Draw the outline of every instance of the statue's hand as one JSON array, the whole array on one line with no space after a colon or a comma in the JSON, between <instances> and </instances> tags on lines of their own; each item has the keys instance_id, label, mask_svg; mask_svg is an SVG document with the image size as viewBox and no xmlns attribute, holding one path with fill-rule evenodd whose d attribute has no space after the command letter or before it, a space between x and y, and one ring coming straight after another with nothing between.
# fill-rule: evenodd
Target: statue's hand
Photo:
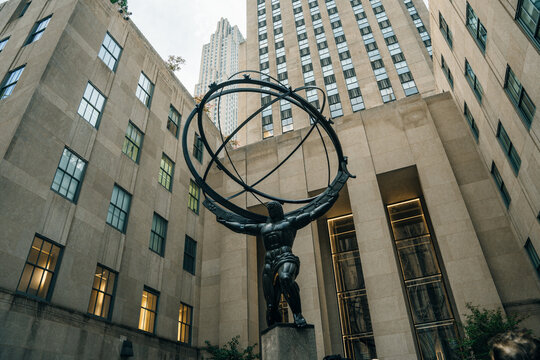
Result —
<instances>
[{"instance_id":1,"label":"statue's hand","mask_svg":"<svg viewBox=\"0 0 540 360\"><path fill-rule=\"evenodd\" d=\"M216 216L216 221L219 223L223 224L227 221L226 220L218 216Z\"/></svg>"}]
</instances>

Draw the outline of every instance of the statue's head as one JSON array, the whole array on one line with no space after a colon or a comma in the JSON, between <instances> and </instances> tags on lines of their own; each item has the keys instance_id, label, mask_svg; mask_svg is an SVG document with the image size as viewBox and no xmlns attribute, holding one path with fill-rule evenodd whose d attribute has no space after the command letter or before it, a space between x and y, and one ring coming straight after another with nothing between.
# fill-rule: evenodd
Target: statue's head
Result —
<instances>
[{"instance_id":1,"label":"statue's head","mask_svg":"<svg viewBox=\"0 0 540 360\"><path fill-rule=\"evenodd\" d=\"M269 201L266 206L269 214L270 219L273 221L283 220L284 218L284 213L282 205L279 202L275 201Z\"/></svg>"}]
</instances>

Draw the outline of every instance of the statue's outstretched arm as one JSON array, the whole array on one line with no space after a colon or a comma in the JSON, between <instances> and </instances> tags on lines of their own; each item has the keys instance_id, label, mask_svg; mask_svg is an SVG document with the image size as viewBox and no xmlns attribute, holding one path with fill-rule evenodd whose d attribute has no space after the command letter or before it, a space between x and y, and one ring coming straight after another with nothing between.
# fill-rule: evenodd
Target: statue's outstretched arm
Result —
<instances>
[{"instance_id":1,"label":"statue's outstretched arm","mask_svg":"<svg viewBox=\"0 0 540 360\"><path fill-rule=\"evenodd\" d=\"M233 231L239 233L241 233L255 236L259 234L260 230L260 225L258 224L244 224L237 222L228 221L220 217L216 217L217 221Z\"/></svg>"},{"instance_id":2,"label":"statue's outstretched arm","mask_svg":"<svg viewBox=\"0 0 540 360\"><path fill-rule=\"evenodd\" d=\"M295 217L293 221L296 228L299 229L303 227L308 225L311 221L315 220L326 213L333 205L336 201L338 197L337 193L327 198L326 201L318 206L310 212L301 214Z\"/></svg>"}]
</instances>

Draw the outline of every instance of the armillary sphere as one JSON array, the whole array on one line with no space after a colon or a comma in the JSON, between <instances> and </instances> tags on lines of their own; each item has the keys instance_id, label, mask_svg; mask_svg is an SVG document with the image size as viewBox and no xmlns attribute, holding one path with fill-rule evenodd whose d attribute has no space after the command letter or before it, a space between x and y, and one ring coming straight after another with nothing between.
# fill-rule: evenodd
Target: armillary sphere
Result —
<instances>
[{"instance_id":1,"label":"armillary sphere","mask_svg":"<svg viewBox=\"0 0 540 360\"><path fill-rule=\"evenodd\" d=\"M311 211L341 190L349 177L354 177L347 169L347 158L343 153L342 148L337 135L332 127L333 122L322 115L326 101L326 97L322 89L315 86L304 86L294 89L283 84L276 79L257 71L242 71L232 76L226 81L219 84L214 83L209 86L209 90L191 112L185 123L182 138L182 147L185 161L196 183L205 195L204 206L219 217L228 220L243 223L258 223L266 221L266 216L255 213L234 204L230 200L235 197L247 192L264 199L277 201L281 203L298 204L302 206L284 215L296 215ZM285 100L306 112L311 120L311 128L293 150L278 165L252 184L248 184L242 179L230 158L226 146L238 132L266 108L271 107L274 102ZM315 129L319 133L326 155L328 170L328 186L323 192L316 196L300 199L286 199L260 191L255 187L282 166L302 145ZM203 121L203 113L206 104L217 99L219 112L219 103L222 96L244 92L270 95L272 100L258 109L247 118L231 133L225 137L222 134L222 143L215 151L209 146ZM210 155L210 160L202 177L193 165L187 143L187 135L192 122L196 117L197 127L204 147ZM218 193L207 184L206 179L213 164L241 187L243 190L227 198ZM320 128L327 134L335 150L338 165L337 174L330 182L330 169L328 153ZM320 91L323 95L323 104L320 111L297 93L305 90L313 90ZM232 167L233 173L222 163L219 157L223 150ZM252 73L261 74L261 79L250 78ZM219 124L219 118L215 123Z\"/></svg>"}]
</instances>

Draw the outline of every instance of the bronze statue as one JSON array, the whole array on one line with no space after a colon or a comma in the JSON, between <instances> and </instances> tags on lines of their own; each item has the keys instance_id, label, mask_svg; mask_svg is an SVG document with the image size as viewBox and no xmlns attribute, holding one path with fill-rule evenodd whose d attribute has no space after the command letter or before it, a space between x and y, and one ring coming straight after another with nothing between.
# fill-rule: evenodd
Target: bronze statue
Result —
<instances>
[{"instance_id":1,"label":"bronze statue","mask_svg":"<svg viewBox=\"0 0 540 360\"><path fill-rule=\"evenodd\" d=\"M267 325L269 326L282 321L278 309L279 302L282 292L290 307L297 327L303 327L307 324L302 314L299 287L295 280L299 272L300 264L299 258L292 253L292 248L297 231L322 215L331 208L337 198L337 193L324 203L308 213L285 217L282 206L279 202L271 201L266 205L269 215L268 221L264 223L248 224L227 221L217 216L217 221L235 232L257 236L261 235L266 252L262 278L264 295L267 305L266 315Z\"/></svg>"}]
</instances>

